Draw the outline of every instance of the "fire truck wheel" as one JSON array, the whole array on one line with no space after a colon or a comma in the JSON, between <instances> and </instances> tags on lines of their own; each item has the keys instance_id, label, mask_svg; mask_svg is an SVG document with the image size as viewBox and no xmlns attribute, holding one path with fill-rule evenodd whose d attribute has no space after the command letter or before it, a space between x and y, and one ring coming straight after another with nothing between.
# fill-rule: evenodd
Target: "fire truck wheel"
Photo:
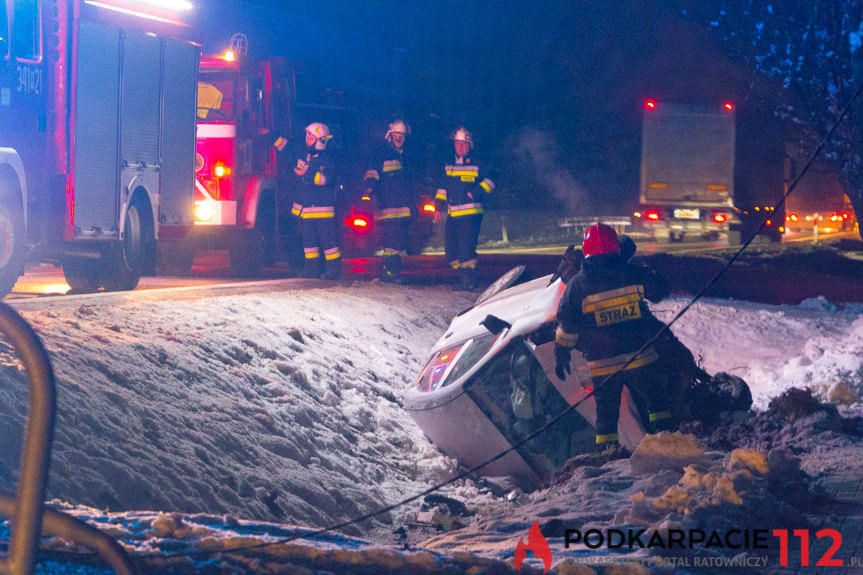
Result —
<instances>
[{"instance_id":1,"label":"fire truck wheel","mask_svg":"<svg viewBox=\"0 0 863 575\"><path fill-rule=\"evenodd\" d=\"M263 236L259 230L253 228L246 237L246 241L242 242L230 250L230 262L232 275L245 278L254 278L261 277L264 265L264 240Z\"/></svg>"},{"instance_id":2,"label":"fire truck wheel","mask_svg":"<svg viewBox=\"0 0 863 575\"><path fill-rule=\"evenodd\" d=\"M146 250L147 232L141 216L142 211L137 203L132 203L127 210L123 241L106 255L103 264L103 285L107 291L120 291L134 289L142 275Z\"/></svg>"},{"instance_id":3,"label":"fire truck wheel","mask_svg":"<svg viewBox=\"0 0 863 575\"><path fill-rule=\"evenodd\" d=\"M157 268L157 274L164 276L186 276L190 275L192 266L194 262L195 252L194 248L180 245L176 242L161 242L158 247Z\"/></svg>"},{"instance_id":4,"label":"fire truck wheel","mask_svg":"<svg viewBox=\"0 0 863 575\"><path fill-rule=\"evenodd\" d=\"M68 257L63 260L63 270L66 281L69 285L74 293L87 293L97 291L101 286L101 261L97 260L92 260L84 258Z\"/></svg>"},{"instance_id":5,"label":"fire truck wheel","mask_svg":"<svg viewBox=\"0 0 863 575\"><path fill-rule=\"evenodd\" d=\"M19 277L24 272L25 239L22 210L17 203L8 203L0 200L0 297L9 293Z\"/></svg>"}]
</instances>

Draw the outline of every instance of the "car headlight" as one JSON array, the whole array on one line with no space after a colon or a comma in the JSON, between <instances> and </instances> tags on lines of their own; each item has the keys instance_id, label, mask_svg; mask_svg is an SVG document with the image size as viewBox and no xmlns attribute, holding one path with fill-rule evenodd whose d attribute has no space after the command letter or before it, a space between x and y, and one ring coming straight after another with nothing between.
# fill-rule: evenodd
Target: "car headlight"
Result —
<instances>
[{"instance_id":1,"label":"car headlight","mask_svg":"<svg viewBox=\"0 0 863 575\"><path fill-rule=\"evenodd\" d=\"M497 339L498 334L485 334L444 349L434 354L421 373L416 383L417 389L422 392L435 391L456 380L482 359Z\"/></svg>"}]
</instances>

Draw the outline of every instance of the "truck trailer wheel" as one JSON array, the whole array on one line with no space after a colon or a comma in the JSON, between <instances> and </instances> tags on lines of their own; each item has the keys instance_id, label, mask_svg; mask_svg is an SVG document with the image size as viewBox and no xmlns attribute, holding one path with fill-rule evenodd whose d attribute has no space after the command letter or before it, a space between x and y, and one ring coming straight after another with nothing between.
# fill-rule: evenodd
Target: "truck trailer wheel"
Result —
<instances>
[{"instance_id":1,"label":"truck trailer wheel","mask_svg":"<svg viewBox=\"0 0 863 575\"><path fill-rule=\"evenodd\" d=\"M103 262L103 280L102 284L107 291L116 291L131 290L135 288L142 274L145 263L146 246L150 238L148 234L149 230L142 218L142 211L138 203L132 203L127 210L124 228L124 237L120 244L113 247L106 255Z\"/></svg>"},{"instance_id":2,"label":"truck trailer wheel","mask_svg":"<svg viewBox=\"0 0 863 575\"><path fill-rule=\"evenodd\" d=\"M22 209L16 201L8 204L4 201L0 201L0 297L4 296L9 293L24 270L25 238Z\"/></svg>"}]
</instances>

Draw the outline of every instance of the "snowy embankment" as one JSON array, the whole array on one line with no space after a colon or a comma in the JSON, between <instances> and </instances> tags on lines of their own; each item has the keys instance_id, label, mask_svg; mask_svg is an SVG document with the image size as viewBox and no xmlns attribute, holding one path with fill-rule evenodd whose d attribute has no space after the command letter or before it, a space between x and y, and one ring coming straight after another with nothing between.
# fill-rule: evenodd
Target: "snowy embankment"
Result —
<instances>
[{"instance_id":1,"label":"snowy embankment","mask_svg":"<svg viewBox=\"0 0 863 575\"><path fill-rule=\"evenodd\" d=\"M366 283L354 286L188 300L99 305L98 298L22 315L35 327L49 351L57 377L58 412L48 496L102 508L228 513L247 518L323 526L359 515L441 479L451 472L452 462L438 453L400 408L400 394L420 370L428 350L457 311L467 306L471 298L440 288L400 289ZM9 347L0 348L3 384L0 388L0 489L14 489L26 400L25 383Z\"/></svg>"},{"instance_id":2,"label":"snowy embankment","mask_svg":"<svg viewBox=\"0 0 863 575\"><path fill-rule=\"evenodd\" d=\"M475 297L440 287L399 287L372 282L256 294L149 302L133 296L112 305L98 305L98 298L22 313L40 334L51 356L58 381L58 414L48 497L104 509L202 513L322 527L363 514L422 491L454 472L455 465L432 446L400 407L401 399L451 318ZM709 372L727 371L748 381L759 409L790 386L808 387L838 403L858 404L863 394L863 305L832 306L815 300L799 306L774 306L726 300L705 300L695 305L673 328ZM500 498L466 480L444 491L479 512L469 529L428 544L445 551L464 550L510 559L516 542L538 516L573 520L636 520L647 516L631 498L640 491L658 494L682 478L665 472L632 481L623 462L615 462L599 475L577 471L564 485L518 497ZM15 488L26 399L25 381L10 348L0 343L0 489ZM390 531L415 515L418 503L346 532L382 542L392 541ZM154 549L146 540L183 530L151 514L152 527L139 532L142 548ZM688 300L675 297L652 308L667 322ZM608 478L620 476L619 489L607 485ZM705 460L721 463L721 455L708 453ZM847 441L839 445L846 459L850 453ZM690 477L686 489L705 481ZM852 453L863 454L858 441ZM804 471L816 463L803 461Z\"/></svg>"}]
</instances>

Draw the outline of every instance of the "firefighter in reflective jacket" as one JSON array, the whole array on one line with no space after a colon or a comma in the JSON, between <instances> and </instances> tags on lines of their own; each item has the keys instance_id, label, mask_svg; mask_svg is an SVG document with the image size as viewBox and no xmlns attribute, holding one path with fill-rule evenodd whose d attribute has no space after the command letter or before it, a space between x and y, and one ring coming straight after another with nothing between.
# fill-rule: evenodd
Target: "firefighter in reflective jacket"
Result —
<instances>
[{"instance_id":1,"label":"firefighter in reflective jacket","mask_svg":"<svg viewBox=\"0 0 863 575\"><path fill-rule=\"evenodd\" d=\"M406 136L411 132L409 127L402 119L389 124L385 138L387 145L382 147L374 156L364 178L370 196L374 197L377 209L375 217L382 233L383 247L383 264L381 274L381 280L397 283L401 283L402 258L407 256L408 234L412 214L410 209L413 202L412 182L409 162L405 153Z\"/></svg>"},{"instance_id":2,"label":"firefighter in reflective jacket","mask_svg":"<svg viewBox=\"0 0 863 575\"><path fill-rule=\"evenodd\" d=\"M477 258L476 249L483 213L482 203L485 195L492 192L495 186L473 159L468 156L473 146L472 134L461 126L453 134L455 153L453 163L445 166L443 179L436 195L437 200L445 201L447 205L447 218L445 226L445 252L451 267L456 270L460 279L454 290L471 291L477 287Z\"/></svg>"},{"instance_id":3,"label":"firefighter in reflective jacket","mask_svg":"<svg viewBox=\"0 0 863 575\"><path fill-rule=\"evenodd\" d=\"M670 288L666 280L653 270L629 263L620 253L618 238L612 227L597 222L585 232L583 240L584 259L580 270L570 281L559 305L555 348L556 374L562 381L570 371L570 357L572 348L576 347L583 352L595 387L596 415L596 450L614 454L623 452L618 443L617 425L623 385L628 387L647 431L652 433L675 428L675 423L669 402L668 376L656 361L659 355L651 345L636 355L637 351L655 335L661 324L653 319L645 300L657 302L667 296Z\"/></svg>"},{"instance_id":4,"label":"firefighter in reflective jacket","mask_svg":"<svg viewBox=\"0 0 863 575\"><path fill-rule=\"evenodd\" d=\"M322 268L321 261L325 259L325 270L322 275L326 279L338 279L341 274L340 254L335 213L337 183L332 158L326 151L326 145L331 137L328 127L324 124L318 122L307 125L305 132L306 152L297 159L294 171L301 181L299 202L295 202L292 209L300 218L300 231L302 238L305 261L303 277L320 277Z\"/></svg>"}]
</instances>

